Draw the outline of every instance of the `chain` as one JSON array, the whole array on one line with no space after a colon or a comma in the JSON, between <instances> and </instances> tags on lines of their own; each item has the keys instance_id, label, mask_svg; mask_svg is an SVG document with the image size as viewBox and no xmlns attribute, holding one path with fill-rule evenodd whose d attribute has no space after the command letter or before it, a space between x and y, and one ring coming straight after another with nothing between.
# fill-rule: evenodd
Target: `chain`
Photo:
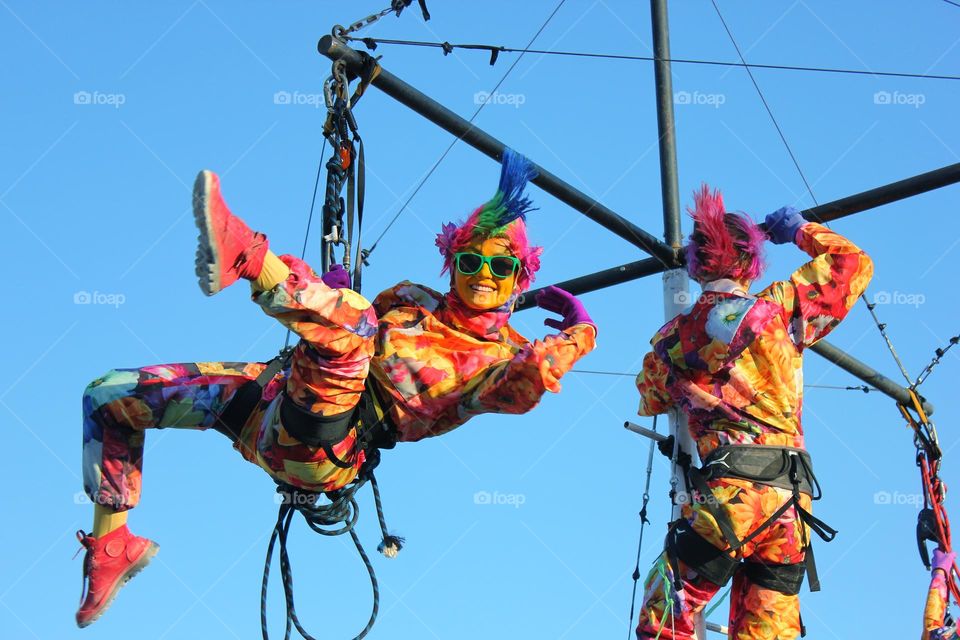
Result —
<instances>
[{"instance_id":1,"label":"chain","mask_svg":"<svg viewBox=\"0 0 960 640\"><path fill-rule=\"evenodd\" d=\"M932 372L934 368L938 365L945 354L954 346L960 342L960 335L951 337L949 342L945 347L936 349L935 356L931 361L918 376L912 387L915 389L923 383Z\"/></svg>"},{"instance_id":2,"label":"chain","mask_svg":"<svg viewBox=\"0 0 960 640\"><path fill-rule=\"evenodd\" d=\"M390 13L394 13L399 17L403 10L411 4L413 0L393 0L390 6L376 13L367 16L351 24L345 28L341 25L334 25L332 32L333 37L343 40L346 39L349 34L354 33L373 24ZM426 10L425 2L419 2L424 15L424 20L429 20L429 14Z\"/></svg>"}]
</instances>

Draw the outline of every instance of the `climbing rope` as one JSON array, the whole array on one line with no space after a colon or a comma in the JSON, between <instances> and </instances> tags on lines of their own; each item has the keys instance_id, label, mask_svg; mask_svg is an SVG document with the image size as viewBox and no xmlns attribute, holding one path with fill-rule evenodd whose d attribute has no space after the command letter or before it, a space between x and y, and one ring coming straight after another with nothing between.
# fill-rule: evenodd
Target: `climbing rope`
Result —
<instances>
[{"instance_id":1,"label":"climbing rope","mask_svg":"<svg viewBox=\"0 0 960 640\"><path fill-rule=\"evenodd\" d=\"M305 640L316 640L302 625L296 611L294 598L292 569L287 549L288 532L295 513L299 512L313 531L324 536L337 536L349 534L367 570L370 579L373 596L372 610L366 626L352 640L359 640L365 637L373 627L379 611L379 587L374 568L354 528L359 516L359 508L355 496L358 490L369 480L373 490L378 518L383 538L378 548L386 557L395 557L402 546L403 539L388 534L382 507L379 489L371 466L368 471L362 471L357 480L342 489L324 494L299 488L283 483L278 483L277 491L281 498L277 519L268 544L261 589L261 631L263 640L269 640L267 617L267 596L271 566L275 547L279 541L280 571L286 606L286 616L284 640L289 640L294 627Z\"/></svg>"},{"instance_id":2,"label":"climbing rope","mask_svg":"<svg viewBox=\"0 0 960 640\"><path fill-rule=\"evenodd\" d=\"M650 439L647 462L645 484L642 499L642 504L639 514L641 523L637 550L635 567L632 575L633 583L630 612L628 620L628 640L632 637L633 622L635 610L637 589L640 577L640 562L645 526L650 523L647 517L647 509L650 497L649 492L651 481L655 443L653 439ZM655 432L657 419L654 415L653 428Z\"/></svg>"},{"instance_id":3,"label":"climbing rope","mask_svg":"<svg viewBox=\"0 0 960 640\"><path fill-rule=\"evenodd\" d=\"M364 258L369 257L384 237L427 181L433 174L459 140L467 133L465 133L452 141L417 185L411 194L372 244L368 251L363 252ZM566 0L561 0L529 41L528 47L533 44L562 6ZM494 86L488 95L494 95L523 57L522 53L511 65ZM484 101L477 108L467 121L472 124L488 102ZM357 38L347 37L344 40L354 40Z\"/></svg>"},{"instance_id":4,"label":"climbing rope","mask_svg":"<svg viewBox=\"0 0 960 640\"><path fill-rule=\"evenodd\" d=\"M356 91L351 96L346 65L342 59L333 63L330 77L324 82L323 90L327 114L323 129L324 137L300 259L305 257L315 207L326 146L331 145L331 155L326 164L327 174L322 211L321 261L325 273L336 260L335 247L343 246L342 264L350 272L353 246L357 248L352 287L359 292L361 268L365 258L360 246L364 198L364 157L363 144L352 109L380 70L373 58L365 55ZM350 535L369 575L373 596L372 610L366 625L353 640L363 639L373 627L379 610L379 587L374 568L354 528L360 514L355 493L369 481L372 487L382 538L377 550L391 558L396 557L405 539L388 533L378 484L373 472L380 459L379 451L374 447L366 451L367 459L356 480L343 488L324 493L299 488L278 481L277 491L281 498L277 518L267 548L261 587L261 632L263 640L269 640L267 616L267 597L271 567L275 549L279 548L280 569L286 609L284 640L290 639L293 628L306 640L315 640L301 624L295 608L292 567L287 549L289 530L295 513L299 512L313 531L324 536ZM413 0L393 0L388 8L345 27L335 25L333 35L343 38L372 24L391 12L398 16ZM291 333L288 329L283 350L272 362L285 367L292 352L289 343ZM424 0L418 0L424 19L431 19ZM341 195L345 183L348 189L346 203Z\"/></svg>"}]
</instances>

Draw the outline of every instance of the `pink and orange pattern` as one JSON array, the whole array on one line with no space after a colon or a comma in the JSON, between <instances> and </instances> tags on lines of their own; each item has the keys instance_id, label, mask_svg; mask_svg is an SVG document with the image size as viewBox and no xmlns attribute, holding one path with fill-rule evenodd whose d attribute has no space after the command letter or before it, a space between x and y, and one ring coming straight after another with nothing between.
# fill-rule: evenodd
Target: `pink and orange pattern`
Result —
<instances>
[{"instance_id":1,"label":"pink and orange pattern","mask_svg":"<svg viewBox=\"0 0 960 640\"><path fill-rule=\"evenodd\" d=\"M652 351L646 355L636 382L641 396L639 415L655 415L679 406L686 416L701 459L721 445L746 444L804 447L801 421L803 396L802 351L828 334L846 316L866 287L874 271L871 259L850 241L817 223L806 223L797 231L796 244L813 258L785 280L776 282L754 296L736 294L736 283L727 280L709 283L695 304L662 327L651 340ZM691 638L694 613L699 612L720 588L682 566L683 590L674 591L669 565L662 557L648 578L638 634L642 638ZM730 610L730 637L740 640L796 638L800 631L798 598L756 586L740 570L735 577ZM791 495L785 490L740 480L724 479L710 483L720 503L724 505L741 539L773 513ZM790 509L775 524L741 549L740 557L748 562L787 564L801 561L807 532ZM712 516L700 505L684 505L683 514L699 534L721 549L728 547ZM801 505L809 511L809 496L802 495Z\"/></svg>"},{"instance_id":2,"label":"pink and orange pattern","mask_svg":"<svg viewBox=\"0 0 960 640\"><path fill-rule=\"evenodd\" d=\"M444 295L406 281L380 294L372 305L350 289L331 289L303 262L291 256L281 257L292 271L288 279L270 291L255 292L253 298L265 312L301 336L288 371L279 373L266 388L263 399L246 422L235 446L244 458L262 467L276 480L310 490L331 491L352 482L366 457L355 445L355 429L331 449L350 469L334 465L322 448L309 447L289 435L278 418L281 389L299 405L319 415L332 416L350 410L358 403L369 374L397 429L399 441L414 441L448 432L480 413L524 413L536 406L545 391L559 392L559 379L595 345L595 328L584 323L531 343L509 326L510 308L477 313L460 304L455 295ZM89 385L84 395L84 486L93 501L120 510L133 508L140 496L144 430L150 428L211 428L238 388L261 373L264 363L211 363L165 365L112 371Z\"/></svg>"}]
</instances>

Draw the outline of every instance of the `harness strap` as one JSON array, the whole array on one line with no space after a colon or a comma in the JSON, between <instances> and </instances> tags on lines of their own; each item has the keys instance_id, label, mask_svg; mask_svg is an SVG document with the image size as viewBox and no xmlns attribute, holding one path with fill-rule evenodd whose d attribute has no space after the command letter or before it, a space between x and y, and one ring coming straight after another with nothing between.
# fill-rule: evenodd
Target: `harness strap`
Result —
<instances>
[{"instance_id":1,"label":"harness strap","mask_svg":"<svg viewBox=\"0 0 960 640\"><path fill-rule=\"evenodd\" d=\"M811 485L815 486L819 499L820 487L806 460L801 455L790 455L789 479L792 485L792 496L769 517L742 540L736 536L732 521L707 483L703 470L696 468L688 469L687 475L694 488L699 494L708 513L713 516L721 532L731 551L737 551L775 523L775 522L792 507L800 521L827 543L835 538L837 531L802 507L800 501L802 479L798 469L804 469L803 478L810 478ZM811 591L820 591L820 586L811 541L808 536L804 548L806 570ZM740 477L733 472L733 477Z\"/></svg>"},{"instance_id":2,"label":"harness strap","mask_svg":"<svg viewBox=\"0 0 960 640\"><path fill-rule=\"evenodd\" d=\"M303 408L286 395L282 400L280 407L280 416L283 427L292 436L308 446L322 448L332 463L341 468L352 468L353 464L346 462L334 454L332 447L348 436L351 429L356 429L356 448L351 453L366 451L369 461L365 466L371 469L380 461L374 451L381 448L393 448L396 443L396 430L386 414L372 385L368 383L355 407L343 413L331 416L321 416Z\"/></svg>"},{"instance_id":3,"label":"harness strap","mask_svg":"<svg viewBox=\"0 0 960 640\"><path fill-rule=\"evenodd\" d=\"M803 581L805 570L804 563L770 565L759 562L745 562L743 570L746 576L755 584L764 588L771 589L787 595L797 595L800 591Z\"/></svg>"},{"instance_id":4,"label":"harness strap","mask_svg":"<svg viewBox=\"0 0 960 640\"><path fill-rule=\"evenodd\" d=\"M336 467L347 469L352 468L353 464L341 460L334 452L332 447L346 438L354 424L355 409L331 416L323 416L302 408L285 393L280 405L280 418L283 428L292 436L304 444L316 448L321 448Z\"/></svg>"},{"instance_id":5,"label":"harness strap","mask_svg":"<svg viewBox=\"0 0 960 640\"><path fill-rule=\"evenodd\" d=\"M215 418L215 428L229 436L234 441L239 440L244 425L262 398L264 389L275 376L288 364L293 352L293 347L285 347L279 354L269 361L264 369L257 377L243 384L235 393L227 403L223 410Z\"/></svg>"}]
</instances>

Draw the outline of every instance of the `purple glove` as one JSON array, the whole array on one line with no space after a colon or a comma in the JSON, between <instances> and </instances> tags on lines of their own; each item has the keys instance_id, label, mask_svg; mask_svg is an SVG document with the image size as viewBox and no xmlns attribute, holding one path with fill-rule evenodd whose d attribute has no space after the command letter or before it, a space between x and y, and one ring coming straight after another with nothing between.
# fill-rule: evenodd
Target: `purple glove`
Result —
<instances>
[{"instance_id":1,"label":"purple glove","mask_svg":"<svg viewBox=\"0 0 960 640\"><path fill-rule=\"evenodd\" d=\"M941 569L948 575L951 573L954 562L956 558L956 552L950 552L948 553L936 548L933 553L932 570Z\"/></svg>"},{"instance_id":2,"label":"purple glove","mask_svg":"<svg viewBox=\"0 0 960 640\"><path fill-rule=\"evenodd\" d=\"M350 288L350 276L342 264L333 264L329 271L321 276L321 279L328 287L336 289L345 288Z\"/></svg>"},{"instance_id":3,"label":"purple glove","mask_svg":"<svg viewBox=\"0 0 960 640\"><path fill-rule=\"evenodd\" d=\"M596 325L589 316L581 302L574 296L568 292L555 286L549 286L536 294L536 302L538 306L548 311L560 314L563 318L559 320L548 318L543 321L545 325L563 331L577 324L584 323L591 325L596 329Z\"/></svg>"},{"instance_id":4,"label":"purple glove","mask_svg":"<svg viewBox=\"0 0 960 640\"><path fill-rule=\"evenodd\" d=\"M766 232L772 242L776 244L794 243L796 237L797 231L807 222L797 209L788 206L777 210L773 213L767 215L765 220Z\"/></svg>"}]
</instances>

